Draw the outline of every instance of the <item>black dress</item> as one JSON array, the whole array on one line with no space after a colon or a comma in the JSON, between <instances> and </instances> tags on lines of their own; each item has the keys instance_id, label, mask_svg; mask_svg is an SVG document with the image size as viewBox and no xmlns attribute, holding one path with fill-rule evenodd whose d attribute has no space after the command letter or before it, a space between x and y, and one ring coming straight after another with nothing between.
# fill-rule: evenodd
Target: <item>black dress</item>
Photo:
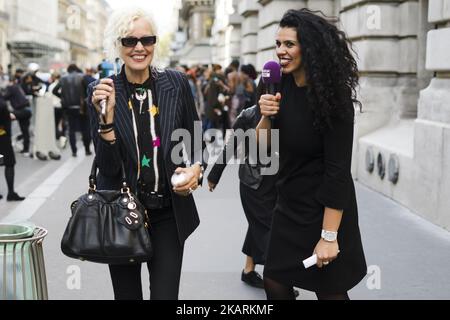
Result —
<instances>
[{"instance_id":1,"label":"black dress","mask_svg":"<svg viewBox=\"0 0 450 320\"><path fill-rule=\"evenodd\" d=\"M312 107L307 103L307 87L297 87L291 75L284 79L280 111L273 128L280 128L280 168L278 180L276 184L278 197L275 208L267 259L263 275L287 286L294 286L319 293L344 293L361 281L366 274L366 265L358 223L357 207L354 186L350 171L353 139L353 122L335 118L332 122L332 128L321 132L313 126L314 118ZM338 234L338 241L340 252L337 259L321 269L316 266L304 269L302 261L312 255L315 247L320 239L325 207L344 210Z\"/></svg>"}]
</instances>

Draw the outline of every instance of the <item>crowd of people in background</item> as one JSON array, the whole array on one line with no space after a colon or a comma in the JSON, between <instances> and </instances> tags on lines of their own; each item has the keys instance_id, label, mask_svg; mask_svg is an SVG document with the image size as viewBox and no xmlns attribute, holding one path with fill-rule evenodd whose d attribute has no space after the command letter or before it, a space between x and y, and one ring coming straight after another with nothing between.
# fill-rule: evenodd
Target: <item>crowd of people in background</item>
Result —
<instances>
[{"instance_id":1,"label":"crowd of people in background","mask_svg":"<svg viewBox=\"0 0 450 320\"><path fill-rule=\"evenodd\" d=\"M186 66L178 66L177 69L187 75L191 89L197 108L198 115L202 121L204 132L210 129L217 129L221 130L224 138L227 129L230 129L241 111L250 107L256 103L256 86L255 82L258 76L255 67L251 64L240 65L239 61L234 60L225 69L219 64L193 66L189 68Z\"/></svg>"},{"instance_id":2,"label":"crowd of people in background","mask_svg":"<svg viewBox=\"0 0 450 320\"><path fill-rule=\"evenodd\" d=\"M40 71L40 65L31 62L26 69L18 68L12 73L7 74L0 65L0 105L2 115L0 125L0 165L5 166L5 175L8 187L8 201L20 201L26 199L14 192L14 167L16 163L15 152L27 157L38 159L42 161L50 159L57 160L62 159L59 150L65 148L69 140L73 158L77 156L76 132L81 132L86 156L92 155L90 147L91 141L88 116L86 110L86 92L88 84L97 79L109 76L114 73L117 66L104 60L96 69L89 67L83 72L76 64L70 64L62 73L58 72L45 73ZM12 124L15 120L21 132L12 132ZM54 114L54 125L49 126L49 118ZM0 194L0 199L4 198Z\"/></svg>"},{"instance_id":3,"label":"crowd of people in background","mask_svg":"<svg viewBox=\"0 0 450 320\"><path fill-rule=\"evenodd\" d=\"M41 73L39 64L30 63L26 69L18 68L12 73L8 75L0 65L0 99L10 114L11 121L17 121L17 125L20 131L13 135L10 129L4 131L8 136L11 144L12 150L26 157L30 157L44 161L49 159L58 160L62 157L52 147L41 150L31 143L40 132L36 132L36 127L37 102L40 97L48 97L50 106L53 110L54 118L54 137L47 135L41 139L48 140L45 145L55 143L59 149L65 149L68 141L74 158L78 155L76 133L80 131L86 155L91 155L91 140L88 116L86 110L86 91L89 84L97 79L107 77L121 70L118 60L113 63L104 60L96 68L88 67L83 71L75 64L68 65L66 69L61 72ZM202 121L204 133L209 129L219 129L225 139L227 129L230 129L241 111L250 107L256 103L256 86L257 72L252 64L240 65L239 61L233 60L228 67L224 68L218 64L188 66L182 65L174 68L187 75L199 117ZM48 117L39 117L37 121L45 121L45 126L48 126ZM14 197L10 196L11 200L24 200L21 196ZM10 152L0 150L0 154L4 155ZM14 180L9 173L9 181ZM14 183L8 182L8 186Z\"/></svg>"}]
</instances>

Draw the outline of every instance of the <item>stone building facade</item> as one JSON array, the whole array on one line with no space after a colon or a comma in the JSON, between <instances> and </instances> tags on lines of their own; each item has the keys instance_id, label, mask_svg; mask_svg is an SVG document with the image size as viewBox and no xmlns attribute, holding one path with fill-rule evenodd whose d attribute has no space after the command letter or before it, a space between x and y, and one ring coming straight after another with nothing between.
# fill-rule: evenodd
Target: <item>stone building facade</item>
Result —
<instances>
[{"instance_id":1,"label":"stone building facade","mask_svg":"<svg viewBox=\"0 0 450 320\"><path fill-rule=\"evenodd\" d=\"M25 68L29 63L34 62L39 64L42 71L57 70L65 68L68 63L75 62L81 67L94 66L101 62L103 47L102 42L103 34L110 8L105 0L42 0L38 1L28 0L0 0L0 62L4 68L10 64L13 68Z\"/></svg>"},{"instance_id":2,"label":"stone building facade","mask_svg":"<svg viewBox=\"0 0 450 320\"><path fill-rule=\"evenodd\" d=\"M259 71L266 61L275 59L274 38L280 18L286 10L307 7L339 18L339 25L347 34L356 52L360 75L359 98L363 105L363 113L357 112L352 172L355 178L365 185L397 201L419 215L438 225L450 230L450 23L450 0L296 0L245 0L241 1L219 0L215 2L216 12L212 38L212 61L226 65L234 58L239 57L242 63L253 63ZM241 18L230 18L237 13Z\"/></svg>"},{"instance_id":3,"label":"stone building facade","mask_svg":"<svg viewBox=\"0 0 450 320\"><path fill-rule=\"evenodd\" d=\"M42 70L48 69L56 61L64 58L64 53L69 49L65 42L58 38L58 2L53 0L32 1L26 0L6 0L5 5L5 9L9 16L8 30L7 35L7 42L10 55L10 62L14 68L20 67L25 68L29 63L34 62L39 63Z\"/></svg>"},{"instance_id":4,"label":"stone building facade","mask_svg":"<svg viewBox=\"0 0 450 320\"><path fill-rule=\"evenodd\" d=\"M231 61L235 59L240 60L242 44L241 33L242 16L238 12L237 7L239 0L215 0L215 18L213 26L211 43L212 47L212 59L214 63L218 63L224 67L228 66Z\"/></svg>"},{"instance_id":5,"label":"stone building facade","mask_svg":"<svg viewBox=\"0 0 450 320\"><path fill-rule=\"evenodd\" d=\"M95 67L101 62L104 57L103 52L103 37L108 17L111 11L110 7L105 0L59 0L58 9L59 16L58 19L58 37L66 41L69 47L68 56L66 62L75 62L81 69L88 66Z\"/></svg>"},{"instance_id":6,"label":"stone building facade","mask_svg":"<svg viewBox=\"0 0 450 320\"><path fill-rule=\"evenodd\" d=\"M173 53L171 57L171 64L176 64L185 65L208 64L212 62L211 33L214 16L214 0L183 0L179 12L178 27L178 31L174 33L174 37L172 45Z\"/></svg>"},{"instance_id":7,"label":"stone building facade","mask_svg":"<svg viewBox=\"0 0 450 320\"><path fill-rule=\"evenodd\" d=\"M9 14L6 9L6 1L4 0L0 0L0 64L3 68L4 71L7 71L7 69L10 57L9 52L7 48L7 38L8 34L9 18L10 20Z\"/></svg>"}]
</instances>

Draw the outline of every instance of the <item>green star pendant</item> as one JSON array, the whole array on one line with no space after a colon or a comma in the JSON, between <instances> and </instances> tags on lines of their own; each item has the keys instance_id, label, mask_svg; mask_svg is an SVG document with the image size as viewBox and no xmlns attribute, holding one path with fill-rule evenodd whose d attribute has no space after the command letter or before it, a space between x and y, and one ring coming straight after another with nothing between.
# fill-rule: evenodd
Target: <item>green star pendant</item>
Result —
<instances>
[{"instance_id":1,"label":"green star pendant","mask_svg":"<svg viewBox=\"0 0 450 320\"><path fill-rule=\"evenodd\" d=\"M141 164L142 167L146 167L150 168L150 165L151 159L148 159L145 154L142 159Z\"/></svg>"}]
</instances>

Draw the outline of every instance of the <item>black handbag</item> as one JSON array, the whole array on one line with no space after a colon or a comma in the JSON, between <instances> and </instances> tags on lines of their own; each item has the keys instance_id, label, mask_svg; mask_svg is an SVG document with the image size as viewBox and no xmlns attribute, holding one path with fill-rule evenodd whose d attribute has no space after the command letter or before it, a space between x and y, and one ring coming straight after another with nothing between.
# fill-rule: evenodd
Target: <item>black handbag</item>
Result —
<instances>
[{"instance_id":1,"label":"black handbag","mask_svg":"<svg viewBox=\"0 0 450 320\"><path fill-rule=\"evenodd\" d=\"M149 261L152 255L152 249L147 212L137 198L131 192L126 182L125 171L122 163L122 190L96 190L96 176L97 168L95 158L89 179L89 191L71 204L72 215L65 230L61 243L61 249L64 254L72 258L100 263L117 264L137 263Z\"/></svg>"}]
</instances>

